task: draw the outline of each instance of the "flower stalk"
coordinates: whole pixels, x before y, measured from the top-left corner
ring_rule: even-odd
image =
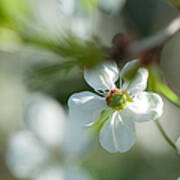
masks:
[[[158,67],[156,66],[157,67],[153,67],[149,68],[149,77],[148,86],[148,90],[151,91],[158,93],[160,93],[165,97],[172,103],[176,105],[176,106],[180,108],[180,98],[170,89],[163,83],[163,80],[160,74]],[[171,147],[177,152],[178,152],[177,148],[174,142],[171,140],[162,126],[159,120],[156,120],[155,122],[157,126],[157,127],[161,133],[164,138]]]
[[[180,108],[180,97],[179,97],[163,82],[163,78],[162,77],[158,66],[154,66],[149,68],[149,72],[148,89],[150,91],[152,91],[156,93],[160,93],[162,95],[168,100],[172,103],[179,108]]]
[[[160,121],[158,120],[155,121],[155,122],[162,135],[169,145],[177,152],[177,150],[176,146],[173,141],[169,138],[167,134],[161,125]]]
[[[178,107],[179,109],[180,107],[180,98],[169,88],[163,83],[159,82],[157,82],[156,85],[158,91],[164,96],[172,103]]]
[[[94,125],[96,128],[95,128],[99,134],[99,132],[100,132],[102,128],[105,123],[110,117],[114,111],[112,108],[108,108],[102,112],[99,119],[98,120]]]

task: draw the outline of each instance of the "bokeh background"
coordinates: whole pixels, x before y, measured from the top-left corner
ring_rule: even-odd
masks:
[[[63,9],[58,0],[26,0],[20,3],[15,0],[1,0],[0,5],[0,180],[14,180],[19,178],[14,177],[7,165],[6,161],[8,146],[8,140],[11,135],[24,127],[24,104],[32,92],[43,92],[53,97],[67,109],[67,99],[72,93],[90,89],[83,79],[82,72],[80,68],[75,67],[69,71],[64,70],[52,72],[47,71],[39,75],[33,71],[49,65],[55,65],[66,60],[52,51],[52,48],[41,48],[23,39],[20,32],[35,38],[41,35],[54,40],[61,39],[70,30],[83,40],[89,38],[92,34],[100,39],[102,44],[106,46],[111,46],[112,38],[119,32],[132,31],[140,39],[156,33],[160,31],[168,25],[170,21],[178,15],[178,11],[171,4],[164,0],[127,0],[120,3],[113,1],[115,5],[111,6],[105,0],[101,2],[101,6],[96,9],[89,10],[82,12],[77,8],[72,18],[72,10],[67,8],[68,2]],[[154,179],[163,180],[176,180],[180,175],[180,159],[178,156],[162,137],[153,121],[149,123],[137,124],[137,136],[136,145],[128,152],[124,154],[115,153],[111,154],[101,148],[97,139],[95,145],[81,158],[81,166],[85,168],[98,180],[150,180]],[[161,52],[161,69],[164,77],[168,85],[180,96],[180,33],[178,33],[168,41]],[[164,100],[165,104],[164,113],[161,121],[169,136],[175,141],[180,133],[180,110],[165,99]]]

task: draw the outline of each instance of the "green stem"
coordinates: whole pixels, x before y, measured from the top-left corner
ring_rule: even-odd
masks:
[[[157,90],[171,102],[179,108],[180,108],[180,98],[168,87],[163,83],[159,82],[156,82],[156,86]]]
[[[178,107],[180,108],[180,98],[165,84],[163,82],[159,68],[156,66],[149,68],[149,77],[148,86],[148,90],[157,93],[159,92],[160,93],[167,98],[167,99]],[[177,148],[175,144],[168,136],[166,132],[161,125],[160,121],[158,120],[155,121],[155,122],[162,135],[169,145],[177,152],[178,152]]]
[[[99,118],[95,124],[93,126],[95,130],[95,132],[96,130],[98,134],[99,133],[105,123],[110,117],[114,111],[115,110],[110,109],[112,108],[108,108],[102,112]]]
[[[165,97],[172,103],[178,107],[179,109],[180,107],[180,97],[177,96],[163,81],[163,79],[161,73],[159,69],[159,67],[155,66],[153,66],[149,68],[149,72],[148,89],[149,91],[153,91],[153,92],[162,94]]]
[[[160,120],[156,120],[155,122],[162,135],[171,147],[177,152],[177,150],[176,146],[173,141],[169,138],[167,134],[161,125],[159,121]]]

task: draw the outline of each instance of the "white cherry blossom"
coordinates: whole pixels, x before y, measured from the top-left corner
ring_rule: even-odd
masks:
[[[77,139],[76,134],[80,133],[83,134],[81,126],[75,126],[75,124],[71,124],[67,118],[63,109],[58,102],[46,95],[42,94],[34,94],[25,106],[25,130],[18,131],[11,136],[9,140],[7,158],[7,164],[12,173],[18,178],[26,179],[39,180],[92,180],[91,176],[85,171],[82,168],[75,166],[75,162],[71,159],[79,157],[84,147],[87,143],[87,138],[85,143],[85,139]]]
[[[120,72],[116,64],[112,62],[107,62],[100,64],[96,67],[92,69],[84,69],[84,77],[86,81],[94,90],[97,94],[88,91],[73,94],[69,99],[68,103],[70,115],[85,124],[87,127],[95,125],[100,124],[100,133],[99,137],[100,143],[107,151],[112,152],[120,152],[122,153],[127,151],[134,145],[136,133],[135,132],[135,123],[138,123],[155,120],[161,116],[163,111],[163,103],[162,99],[159,95],[152,92],[145,92],[148,78],[148,70],[144,68],[139,68],[133,79],[131,81],[127,79],[125,75],[129,70],[137,65],[137,60],[129,61]]]

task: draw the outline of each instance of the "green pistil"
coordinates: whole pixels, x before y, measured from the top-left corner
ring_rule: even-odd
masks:
[[[120,95],[114,94],[111,99],[111,101],[109,105],[111,107],[115,109],[120,109],[120,110],[124,108],[127,104],[126,101],[127,103],[127,99],[125,95],[123,94],[118,94]]]
[[[124,91],[120,90],[112,90],[111,92],[110,90],[108,97],[107,95],[106,101],[108,106],[115,110],[119,110],[118,111],[122,110],[126,107],[128,102],[132,102],[132,98],[129,95],[129,94]]]

